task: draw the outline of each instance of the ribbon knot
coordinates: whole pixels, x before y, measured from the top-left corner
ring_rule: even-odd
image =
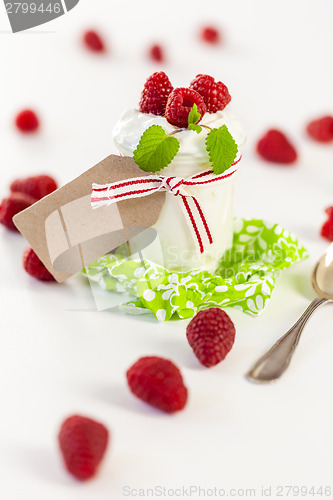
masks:
[[[181,195],[186,196],[188,195],[182,187],[184,183],[185,179],[180,177],[168,177],[160,176],[161,182],[161,189],[159,190],[165,190],[171,193],[175,196]]]
[[[121,181],[103,185],[93,184],[92,188],[91,205],[94,209],[102,206],[109,205],[118,201],[145,196],[161,191],[166,191],[179,198],[182,210],[186,219],[197,249],[200,254],[204,252],[205,248],[214,242],[203,210],[195,196],[190,194],[186,190],[186,186],[204,186],[210,184],[219,182],[233,175],[238,169],[232,169],[241,159],[240,157],[230,168],[227,173],[219,174],[214,174],[210,169],[186,178],[171,176],[148,175],[143,177],[137,177]]]

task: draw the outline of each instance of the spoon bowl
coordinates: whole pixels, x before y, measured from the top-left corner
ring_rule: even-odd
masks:
[[[333,300],[333,242],[328,248],[325,253],[318,262],[315,267],[312,276],[312,285],[318,297],[324,298],[328,300]]]

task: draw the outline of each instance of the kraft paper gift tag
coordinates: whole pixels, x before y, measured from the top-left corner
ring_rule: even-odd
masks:
[[[151,174],[143,171],[137,166],[132,158],[111,155],[106,158],[71,182],[37,202],[33,205],[15,216],[13,220],[18,229],[26,238],[42,262],[58,282],[62,282],[98,258],[114,249],[156,223],[165,199],[165,192],[160,192],[140,198],[125,200],[95,210],[91,208],[91,192],[93,183],[103,184]]]

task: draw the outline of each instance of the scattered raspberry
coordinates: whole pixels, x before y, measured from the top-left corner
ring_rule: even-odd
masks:
[[[152,60],[156,62],[165,62],[164,50],[163,49],[161,45],[156,44],[152,46],[149,51],[149,55]]]
[[[102,424],[89,418],[77,415],[73,415],[65,420],[62,424],[58,437],[61,452],[68,472],[78,479],[82,481],[92,478],[96,473],[105,453],[109,439],[109,433],[106,427]]]
[[[38,200],[51,193],[58,188],[56,181],[51,177],[47,175],[39,175],[21,179],[16,179],[11,183],[10,188],[12,192],[19,192],[27,194]]]
[[[207,367],[214,366],[223,360],[231,349],[233,345],[235,337],[235,328],[233,323],[227,314],[222,310],[218,308],[211,308],[198,312],[188,325],[186,331],[188,341],[200,363]]]
[[[212,44],[216,44],[220,43],[221,40],[221,36],[219,30],[211,26],[207,26],[207,27],[202,28],[201,33],[200,35],[202,40],[208,43]]]
[[[187,389],[184,384],[180,370],[170,361],[164,358],[151,356],[153,357],[141,357],[127,372],[127,379],[129,387],[132,393],[145,402],[167,413],[172,413],[183,409],[187,401]]]
[[[31,133],[36,131],[39,127],[39,120],[36,114],[33,110],[27,109],[20,111],[16,117],[15,122],[17,128],[23,133]]]
[[[0,223],[12,230],[17,231],[17,229],[12,220],[15,215],[25,209],[32,205],[36,200],[32,197],[26,194],[22,193],[13,193],[6,198],[2,200],[0,207]]]
[[[191,81],[190,88],[196,91],[203,97],[208,113],[214,113],[225,108],[227,104],[231,101],[231,97],[229,93],[228,88],[221,82],[215,82],[214,78],[208,75],[203,74],[199,74]]]
[[[326,222],[323,225],[321,229],[321,236],[328,240],[329,241],[333,241],[333,206],[327,208],[326,211],[328,218]]]
[[[167,101],[169,94],[172,92],[173,88],[167,75],[163,72],[155,72],[148,78],[145,84],[142,92],[140,101],[139,106],[140,111],[144,113],[151,113],[155,115],[164,115]]]
[[[321,229],[321,236],[328,240],[329,241],[333,242],[333,219],[328,219],[323,225]]]
[[[295,162],[297,158],[297,153],[294,147],[285,135],[280,131],[275,129],[271,129],[258,141],[257,146],[257,151],[260,156],[264,159],[268,161],[277,163],[288,164]]]
[[[320,118],[313,121],[308,124],[306,129],[310,137],[315,140],[321,142],[329,142],[333,141],[333,116],[324,116]]]
[[[105,45],[103,40],[99,34],[95,31],[93,30],[89,30],[84,33],[83,37],[83,41],[85,45],[89,50],[93,52],[97,52],[101,53],[106,51]]]
[[[188,127],[188,118],[190,111],[195,103],[197,106],[197,110],[200,114],[202,119],[206,111],[206,106],[203,98],[199,93],[192,89],[186,88],[176,88],[169,95],[166,107],[165,114],[167,121],[173,125],[180,127]]]
[[[46,268],[42,262],[38,257],[32,248],[28,247],[25,251],[23,255],[23,266],[26,272],[31,276],[39,280],[44,281],[54,281],[54,277],[51,274]]]

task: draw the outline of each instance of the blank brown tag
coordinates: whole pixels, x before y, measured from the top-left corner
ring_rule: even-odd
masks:
[[[104,184],[118,181],[129,178],[150,175],[140,169],[134,162],[132,158],[111,155],[106,158],[71,182],[37,202],[33,205],[15,216],[13,220],[19,231],[25,236],[29,243],[46,267],[58,282],[62,282],[75,273],[98,258],[155,224],[165,200],[165,192],[161,192],[140,198],[124,200],[114,204],[96,209],[92,209],[90,202],[93,183]]]

